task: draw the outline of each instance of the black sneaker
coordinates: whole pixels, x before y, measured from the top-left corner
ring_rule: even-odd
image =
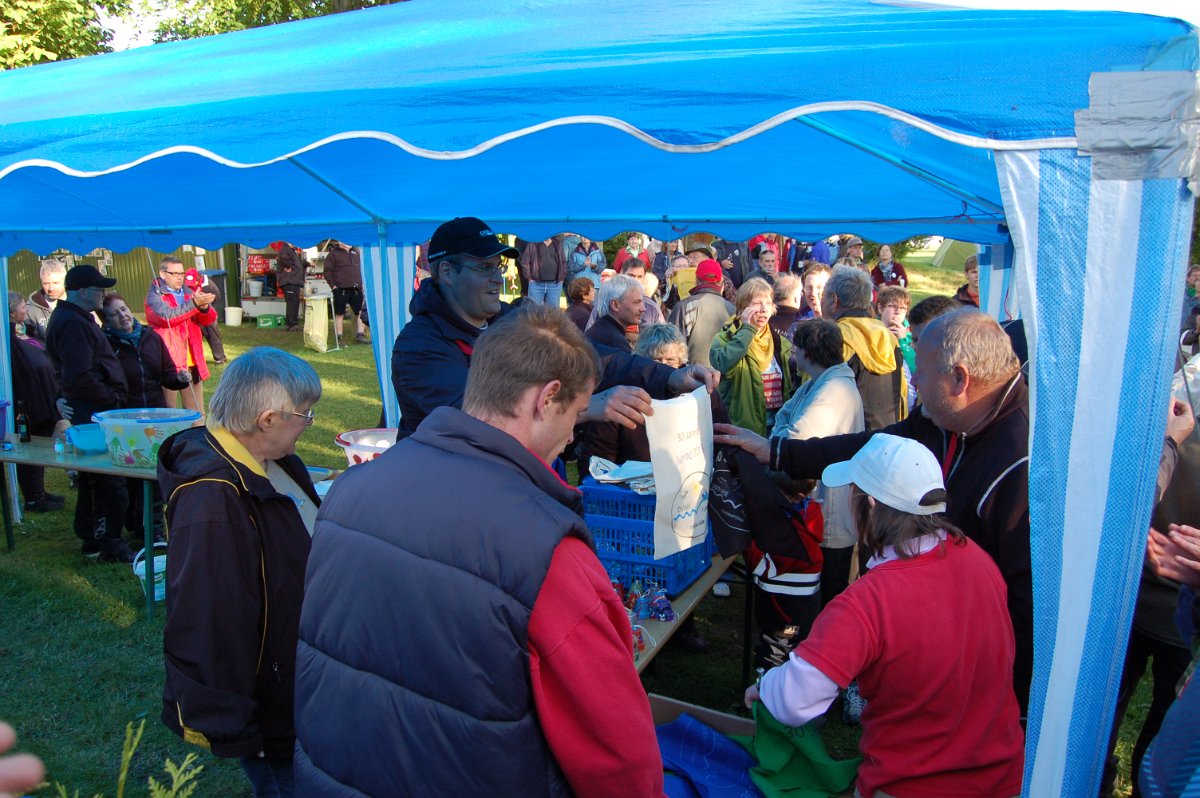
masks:
[[[84,541],[81,547],[81,553],[84,557],[95,560],[99,558],[101,553],[101,548],[99,543],[91,541]]]
[[[104,539],[99,542],[99,553],[98,558],[101,562],[129,564],[134,560],[135,552],[124,539],[116,538],[112,539]]]
[[[44,513],[63,509],[65,505],[65,501],[60,497],[52,497],[48,494],[37,500],[25,502],[24,506],[25,512],[38,513]]]
[[[362,333],[358,333],[355,337],[355,342],[359,344],[366,344],[370,342],[366,335]]]

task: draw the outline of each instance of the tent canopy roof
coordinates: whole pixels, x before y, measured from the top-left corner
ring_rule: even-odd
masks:
[[[664,238],[703,230],[735,237],[768,229],[808,238],[850,230],[887,242],[923,232],[985,242],[1005,237],[991,145],[1074,137],[1074,112],[1088,106],[1088,78],[1092,72],[1197,69],[1195,31],[1178,20],[1120,13],[934,10],[847,0],[784,4],[771,0],[633,0],[583,4],[562,0],[420,1],[0,73],[0,255],[20,249],[216,245],[234,240],[260,244],[279,237],[306,244],[328,235],[352,241],[377,241],[381,224],[391,242],[423,241],[439,221],[457,215],[479,215],[498,229],[536,238],[568,228],[600,238],[633,227]]]

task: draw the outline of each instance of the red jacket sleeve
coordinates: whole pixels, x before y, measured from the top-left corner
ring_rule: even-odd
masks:
[[[568,537],[559,544],[532,612],[529,628],[530,668],[533,694],[543,732],[557,762],[578,798],[603,798],[614,795],[662,798],[664,780],[661,759],[647,697],[634,667],[628,617],[599,561],[583,541]]]

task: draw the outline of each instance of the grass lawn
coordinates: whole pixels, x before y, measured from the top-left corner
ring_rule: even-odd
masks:
[[[140,587],[127,566],[98,564],[81,557],[71,526],[73,499],[66,510],[28,517],[19,528],[16,553],[0,552],[0,714],[17,728],[21,747],[44,758],[51,782],[62,782],[71,794],[114,796],[125,724],[146,719],[146,733],[132,765],[127,796],[145,796],[148,776],[162,778],[165,758],[178,762],[195,749],[174,737],[159,721],[162,682],[161,643],[163,612],[146,622]],[[300,334],[244,327],[222,330],[230,358],[255,345],[275,345],[299,355],[316,367],[325,388],[313,427],[299,440],[298,453],[308,464],[344,468],[346,459],[332,439],[339,431],[376,426],[381,408],[370,346],[352,345],[342,351],[319,354],[303,349]],[[699,628],[711,640],[712,650],[700,656],[667,646],[643,677],[646,689],[723,711],[732,711],[741,706],[742,587],[734,583],[731,599],[706,598],[697,612]],[[251,794],[236,764],[201,753],[202,772],[196,796],[232,798]],[[928,290],[952,293],[962,279],[956,274],[922,267],[922,252],[905,258],[913,280],[914,300]],[[833,716],[825,730],[827,744],[836,756],[853,755],[858,735]],[[1129,718],[1142,718],[1149,703],[1145,682],[1130,707]],[[63,472],[47,470],[49,490],[70,495]],[[1126,728],[1120,745],[1126,774],[1133,739]],[[217,366],[205,392],[210,397],[223,369]],[[37,795],[56,794],[48,788]]]

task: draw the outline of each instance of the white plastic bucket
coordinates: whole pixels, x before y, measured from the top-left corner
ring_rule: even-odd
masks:
[[[167,544],[162,542],[158,542],[153,545],[156,551],[153,561],[153,571],[154,601],[164,601],[166,592],[165,579],[167,556],[165,552]],[[145,594],[145,555],[146,551],[143,547],[135,556],[132,562],[132,570]],[[161,547],[165,551],[161,555],[156,552]]]
[[[225,307],[225,324],[228,326],[241,326],[243,319],[243,309],[240,307]]]
[[[248,283],[248,293],[250,297],[261,297],[263,294],[263,289],[264,287],[262,282],[258,280],[250,280]]]

